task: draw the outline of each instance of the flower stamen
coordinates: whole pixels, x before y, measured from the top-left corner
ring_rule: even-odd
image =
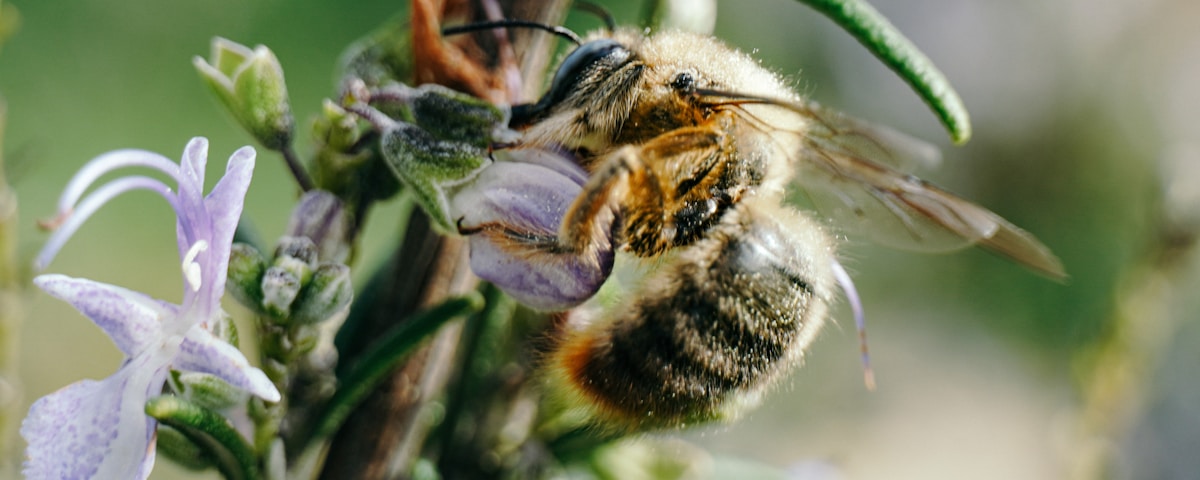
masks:
[[[200,264],[195,261],[198,255],[208,249],[208,242],[204,239],[199,240],[190,247],[182,261],[182,270],[185,278],[189,286],[193,292],[199,291],[202,285],[202,269]]]

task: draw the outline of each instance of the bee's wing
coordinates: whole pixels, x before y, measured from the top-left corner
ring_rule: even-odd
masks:
[[[810,104],[795,108],[811,120],[804,137],[802,157],[795,180],[805,189],[816,208],[850,230],[864,234],[881,244],[905,249],[927,251],[946,251],[976,244],[1012,259],[1047,276],[1060,279],[1066,276],[1061,263],[1048,248],[1030,234],[1008,222],[996,214],[907,173],[911,167],[936,161],[936,149],[915,139]]]

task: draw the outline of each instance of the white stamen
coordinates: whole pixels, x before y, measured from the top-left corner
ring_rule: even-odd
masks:
[[[65,208],[60,210],[60,218],[56,218],[52,226],[57,227],[35,260],[35,269],[40,270],[45,268],[76,230],[96,211],[111,199],[127,191],[138,189],[147,189],[155,192],[164,198],[178,211],[179,207],[175,196],[170,188],[159,180],[143,176],[130,176],[114,180],[93,191],[75,205],[64,202]]]
[[[202,268],[195,260],[199,253],[207,250],[208,244],[206,240],[200,240],[193,244],[185,255],[182,264],[182,269],[185,279],[194,292],[199,290],[202,285]]]
[[[86,190],[98,179],[105,174],[117,169],[129,167],[145,167],[160,171],[177,180],[179,179],[179,165],[159,154],[142,150],[126,149],[107,153],[93,159],[78,171],[65,189],[59,200],[59,212],[69,211],[83,195]]]

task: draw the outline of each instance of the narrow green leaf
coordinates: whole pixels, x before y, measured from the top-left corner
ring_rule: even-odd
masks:
[[[145,408],[146,413],[160,422],[175,429],[200,448],[204,449],[225,478],[231,480],[254,480],[260,478],[257,455],[252,448],[222,415],[177,396],[166,395],[153,398],[147,401]]]
[[[340,386],[320,416],[313,435],[305,440],[325,437],[334,433],[358,404],[379,385],[394,368],[402,362],[420,345],[443,325],[451,320],[477,312],[483,308],[484,302],[480,294],[472,292],[464,296],[448,299],[439,305],[400,322],[384,337],[379,339],[370,350],[359,356],[357,362],[341,380]]]
[[[872,53],[905,80],[932,109],[947,129],[955,144],[962,144],[970,139],[971,129],[968,113],[960,98],[942,72],[935,67],[930,59],[926,56],[894,26],[875,9],[863,0],[798,0],[828,17],[849,33]]]
[[[157,429],[157,437],[156,444],[158,454],[170,459],[175,463],[189,470],[196,471],[201,471],[214,468],[215,464],[208,450],[197,445],[179,431],[168,425],[160,423]]]

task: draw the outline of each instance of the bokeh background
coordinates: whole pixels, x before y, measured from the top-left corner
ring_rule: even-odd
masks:
[[[1200,221],[1200,3],[1190,0],[1063,0],[998,2],[986,0],[876,0],[872,2],[942,68],[964,99],[974,119],[975,137],[965,147],[954,147],[920,100],[851,38],[813,11],[790,0],[749,0],[719,4],[716,35],[749,52],[821,103],[934,142],[945,152],[942,167],[919,175],[992,209],[1041,238],[1062,258],[1072,278],[1060,285],[978,250],[932,256],[878,248],[850,236],[841,253],[864,298],[879,389],[870,393],[863,387],[853,323],[844,305],[795,374],[737,423],[694,430],[678,435],[724,458],[740,458],[785,469],[798,478],[933,479],[1194,478],[1200,470],[1200,333],[1197,264],[1189,250]],[[191,136],[210,138],[210,177],[216,178],[230,152],[251,142],[220,109],[194,73],[190,57],[207,55],[211,36],[271,46],[285,68],[294,111],[303,126],[333,89],[333,67],[341,49],[397,12],[403,2],[231,1],[184,2],[10,1],[21,12],[21,30],[0,49],[0,92],[9,104],[4,165],[20,199],[20,255],[28,262],[46,236],[33,223],[52,214],[57,194],[75,169],[99,153],[130,146],[177,157]],[[126,286],[169,301],[181,298],[171,210],[153,195],[142,191],[114,201],[80,230],[48,270]],[[119,353],[96,328],[66,305],[30,290],[19,340],[20,415],[32,400],[77,380],[108,376],[120,363]],[[245,212],[267,236],[281,232],[295,193],[280,159],[262,152]],[[392,235],[388,205],[375,212],[361,265],[370,264]],[[162,460],[152,478],[218,478],[184,472]],[[622,23],[637,19],[637,2],[609,4]],[[582,31],[599,25],[585,14],[573,13],[568,24]]]

